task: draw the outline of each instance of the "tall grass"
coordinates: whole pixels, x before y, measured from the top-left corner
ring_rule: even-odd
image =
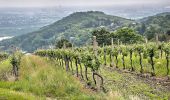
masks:
[[[10,73],[12,69],[12,67],[9,63],[11,62],[9,61],[11,60],[7,59],[0,62],[0,80],[9,80],[7,79],[8,77],[8,76]]]
[[[12,82],[4,81],[0,81],[0,88],[2,88],[6,90],[0,94],[4,93],[4,95],[9,95],[7,91],[6,93],[4,92],[8,90],[25,93],[31,93],[36,96],[39,97],[44,98],[49,97],[49,98],[68,99],[89,99],[100,98],[95,93],[89,90],[83,88],[83,87],[80,82],[75,79],[71,74],[66,73],[63,69],[48,62],[44,59],[40,57],[34,56],[24,56],[21,61],[21,65],[19,71],[19,81]],[[8,66],[11,66],[9,65],[11,64],[7,63]],[[1,98],[3,96],[1,95],[0,95]]]

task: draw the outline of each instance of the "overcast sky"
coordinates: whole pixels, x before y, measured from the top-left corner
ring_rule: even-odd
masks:
[[[170,0],[0,0],[0,7],[43,7],[48,6],[46,7],[51,6],[49,7],[58,6],[121,6],[138,5],[144,6],[146,5],[150,5],[159,6],[170,7]]]

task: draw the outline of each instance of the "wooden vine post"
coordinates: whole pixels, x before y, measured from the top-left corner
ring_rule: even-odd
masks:
[[[148,41],[147,38],[145,36],[145,42],[147,45]]]
[[[66,45],[64,41],[63,47],[64,51],[66,49]]]
[[[68,55],[66,53],[64,58],[66,70],[67,72],[69,69],[69,62]],[[65,51],[66,49],[66,45],[64,41],[63,48]]]
[[[156,34],[156,42],[157,46],[159,42],[159,37],[157,33]]]
[[[119,47],[120,43],[120,40],[118,39],[117,44]]]
[[[97,57],[97,47],[96,36],[93,36],[93,50],[96,57]]]
[[[113,67],[113,59],[112,55],[113,49],[114,48],[113,45],[113,37],[111,40],[111,45],[110,58],[110,67]]]
[[[104,44],[103,42],[104,54],[103,58],[104,60],[104,64],[106,67],[106,49]]]
[[[93,36],[93,49],[95,57],[97,58],[97,47],[98,43],[96,41],[96,36]],[[98,76],[96,79],[96,82],[97,90],[100,90],[100,83],[99,85],[100,81]],[[97,73],[97,72],[96,71],[96,73]]]
[[[124,45],[123,44],[121,40],[120,45]]]

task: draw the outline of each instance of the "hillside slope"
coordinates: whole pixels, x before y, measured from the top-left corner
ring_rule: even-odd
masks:
[[[36,56],[32,55],[24,55],[21,60],[21,65],[19,69],[19,81],[14,81],[11,75],[11,71],[12,67],[10,64],[9,59],[5,60],[0,63],[0,99],[4,100],[49,100],[58,99],[65,100],[69,99],[74,100],[127,100],[169,100],[170,96],[170,84],[168,80],[164,85],[163,79],[162,81],[161,76],[159,82],[152,77],[142,77],[138,75],[133,72],[130,72],[126,70],[122,70],[123,67],[120,67],[120,69],[113,67],[108,66],[110,65],[104,65],[100,67],[100,73],[104,79],[104,86],[106,90],[106,94],[101,91],[95,91],[94,88],[87,87],[85,80],[81,79],[81,77],[76,77],[76,65],[73,66],[73,74],[70,69],[67,73],[63,68],[65,66],[59,66],[58,62],[54,60]],[[90,77],[91,73],[88,71],[89,82],[92,82],[92,87],[94,86],[91,78]],[[83,75],[85,70],[83,69]]]
[[[170,26],[170,12],[164,12],[166,13],[155,14],[157,15],[147,17],[140,20],[142,23],[146,24],[146,26],[149,26],[154,24],[164,29],[170,29],[169,24]]]
[[[145,34],[149,37],[147,38],[151,39],[153,38],[155,33],[160,34],[161,35],[159,36],[164,35],[164,37],[168,37],[168,33],[170,35],[168,31],[170,31],[170,12],[164,12],[166,13],[155,14],[157,15],[147,17],[140,20],[140,22],[141,22],[143,26],[142,27],[144,33],[145,31]]]
[[[68,73],[60,67],[53,64],[48,60],[43,58],[31,55],[29,56],[24,56],[21,61],[21,64],[19,74],[19,80],[17,81],[12,80],[10,72],[7,72],[12,68],[8,61],[8,60],[1,62],[0,67],[0,71],[7,75],[6,79],[2,78],[3,75],[1,73],[0,76],[0,99],[15,100],[15,99],[20,100],[45,100],[49,98],[50,99],[60,99],[64,100],[69,98],[70,99],[94,99],[101,98],[103,94],[98,95],[94,92],[88,89],[85,89],[78,79],[77,79],[70,74],[72,73]]]
[[[43,27],[39,30],[35,32],[30,33],[16,37],[15,38],[3,41],[0,44],[0,46],[4,46],[4,49],[6,49],[10,47],[10,45],[14,45],[23,49],[23,50],[30,51],[37,50],[35,49],[39,48],[52,44],[54,44],[54,41],[58,40],[63,37],[70,40],[70,37],[75,37],[74,39],[74,43],[79,46],[82,45],[83,45],[88,41],[89,43],[89,37],[91,37],[91,36],[90,32],[95,29],[102,26],[110,30],[114,30],[120,27],[126,26],[134,22],[134,21],[119,17],[115,16],[107,15],[102,12],[96,12],[98,11],[92,12],[94,11],[91,11],[87,12],[77,12],[70,15],[50,25]]]
[[[41,28],[37,31],[23,35],[15,37],[11,39],[5,40],[0,42],[0,46],[3,50],[7,50],[8,49],[13,45],[22,49],[25,51],[31,52],[39,48],[48,48],[49,45],[54,45],[55,42],[62,38],[65,38],[72,41],[75,45],[80,46],[90,43],[91,41],[90,36],[91,38],[91,31],[97,28],[101,27],[105,27],[107,30],[112,31],[125,26],[133,28],[141,34],[146,34],[150,40],[154,38],[154,34],[157,33],[162,35],[162,33],[167,33],[170,29],[170,13],[168,12],[159,14],[152,16],[147,17],[136,21],[123,18],[115,16],[107,15],[105,13],[96,11],[90,11],[88,12],[77,12],[70,15],[50,25]],[[163,34],[162,40],[165,40],[165,37],[170,37],[168,36]],[[133,24],[136,23],[135,25]]]

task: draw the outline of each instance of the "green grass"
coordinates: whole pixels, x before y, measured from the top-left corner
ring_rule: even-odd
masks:
[[[29,93],[24,93],[15,91],[8,89],[4,89],[0,88],[0,100],[31,100],[35,99],[33,100],[38,99],[42,99],[44,98],[37,97]]]
[[[170,95],[170,92],[169,92],[160,86],[159,85],[153,86],[147,83],[146,83],[141,79],[139,79],[135,76],[129,73],[123,73],[112,69],[106,68],[109,66],[104,66],[100,68],[99,72],[104,78],[104,87],[109,91],[105,94],[101,92],[95,92],[89,89],[85,89],[84,85],[81,83],[79,78],[73,77],[72,73],[70,72],[66,73],[66,71],[60,66],[55,62],[50,59],[38,57],[39,56],[23,56],[21,63],[19,75],[19,81],[14,81],[10,80],[10,75],[9,71],[10,71],[12,66],[10,64],[8,59],[1,62],[0,66],[0,70],[1,72],[5,72],[9,74],[7,78],[6,79],[8,80],[4,80],[4,78],[0,78],[0,99],[10,99],[12,100],[16,99],[23,100],[27,99],[31,100],[44,99],[50,98],[51,99],[71,99],[75,100],[80,99],[91,100],[95,99],[96,100],[100,99],[113,100],[126,100],[141,99],[148,100],[146,99],[160,100],[162,99],[167,100]],[[94,84],[91,77],[91,71],[92,70],[88,69],[88,76],[92,83],[92,87]],[[128,66],[128,58],[126,58],[126,63]],[[122,69],[121,62],[119,62],[120,66],[119,68]],[[75,71],[75,64],[73,63],[74,73]],[[137,66],[137,72],[140,68],[141,67]],[[83,68],[83,76],[84,74],[84,66],[82,66]],[[107,56],[108,62],[107,62],[109,65],[109,60]],[[121,61],[121,57],[119,57],[119,61]],[[0,77],[3,76],[3,74],[0,74]],[[135,57],[134,62],[136,58]],[[79,71],[80,73],[80,68]]]
[[[9,63],[11,62],[9,61],[11,60],[7,59],[0,62],[0,80],[6,80],[7,78],[7,73],[9,73],[11,71],[12,67]]]
[[[147,82],[144,79],[140,78],[137,76],[130,73],[124,73],[123,70],[121,58],[121,56],[119,56],[119,68],[121,71],[114,70],[114,67],[110,69],[108,65],[110,64],[108,55],[107,58],[107,65],[105,66],[101,66],[99,73],[103,76],[104,80],[104,86],[108,91],[109,92],[105,95],[110,95],[107,97],[113,97],[111,96],[119,97],[118,100],[134,100],[138,99],[147,100],[149,99],[154,100],[160,100],[165,99],[163,100],[168,100],[168,97],[170,97],[170,92],[165,87]],[[140,73],[140,66],[138,65],[139,61],[137,57],[136,59],[133,55],[134,66],[136,70],[136,72]],[[125,59],[125,64],[129,66],[126,66],[127,69],[131,69],[130,68],[129,59],[127,56]],[[93,83],[91,76],[92,74],[90,68],[88,70],[88,77],[89,77],[91,82]],[[151,67],[149,64],[146,68],[146,66],[144,68],[145,73],[146,72],[150,72],[149,68],[147,68],[148,67],[152,68]],[[144,64],[148,64],[147,59],[144,59]],[[159,74],[163,75],[163,74],[166,70],[161,71],[161,73]],[[74,71],[75,73],[75,64],[73,64]],[[101,56],[101,60],[103,64],[104,62]],[[83,68],[83,75],[84,73],[84,66],[82,66]],[[110,98],[114,100],[116,98]],[[80,68],[79,71],[80,73]],[[157,60],[159,60],[158,58]],[[135,65],[136,63],[136,67]],[[156,65],[157,67],[157,64]]]
[[[120,95],[122,96],[128,100],[134,99],[133,96],[134,97],[146,100],[148,99],[155,100],[169,100],[170,96],[170,91],[164,87],[150,83],[147,83],[141,79],[136,79],[139,77],[134,77],[134,76],[128,73],[123,73],[122,55],[119,55],[118,58],[118,69],[122,70],[121,74],[114,70],[106,70],[108,66],[109,68],[110,62],[110,60],[108,54],[106,58],[107,63],[108,64],[101,69],[101,74],[105,77],[106,83],[104,84],[107,84],[106,87],[107,88],[114,91],[118,91],[122,94]],[[163,58],[156,59],[154,58],[155,67],[155,71],[156,77],[162,77],[167,76],[166,73],[166,64],[165,55],[163,55]],[[133,65],[135,69],[135,72],[140,73],[139,57],[134,55],[133,56]],[[151,73],[151,66],[147,59],[144,59],[142,60],[143,64],[144,73]],[[125,62],[126,70],[127,70],[131,69],[129,55],[126,57],[125,58]],[[102,55],[99,59],[103,62],[101,63],[104,64],[104,60]],[[116,60],[114,56],[114,65],[116,65]],[[115,67],[116,66],[112,67],[115,68]],[[131,96],[132,94],[132,97],[129,97]]]
[[[167,76],[166,73],[167,73],[166,64],[165,54],[164,53],[162,58],[157,58],[159,59],[154,58],[155,68],[155,73],[157,77],[162,77]],[[139,56],[135,56],[134,53],[132,58],[133,62],[133,66],[136,72],[139,73],[140,73],[140,70],[141,66],[140,68]],[[151,65],[148,61],[149,58],[145,59],[142,58],[144,73],[151,73]],[[129,54],[126,58],[125,56],[125,63],[126,69],[131,69],[130,60]],[[122,55],[119,55],[118,58],[118,67],[121,69],[123,69],[122,59]],[[110,60],[108,54],[107,56],[107,65],[111,64],[110,63]],[[102,64],[104,64],[104,60],[102,55],[100,58],[102,62]],[[115,57],[113,58],[114,64],[115,65],[116,65],[116,61]],[[170,66],[169,64],[169,68],[170,70]],[[170,76],[170,73],[169,74]]]
[[[101,74],[105,79],[105,87],[111,91],[120,91],[118,92],[122,95],[120,96],[127,99],[125,100],[136,100],[140,99],[145,100],[168,100],[168,97],[170,97],[170,91],[164,87],[150,83],[146,82],[138,77],[133,75],[129,73],[127,73],[119,72],[114,69],[110,69],[105,66],[101,70]]]
[[[36,56],[25,56],[22,58],[21,65],[19,75],[19,81],[12,82],[6,81],[0,81],[0,98],[6,96],[4,97],[9,97],[8,99],[12,98],[13,97],[15,99],[22,98],[20,99],[28,98],[24,96],[31,93],[33,96],[38,97],[44,98],[49,97],[47,98],[70,99],[90,99],[101,98],[96,93],[90,90],[86,89],[84,89],[83,85],[75,78],[69,73],[66,73],[66,71],[48,62],[44,59]],[[6,62],[5,66],[6,65],[10,66],[10,64]],[[29,99],[33,99],[35,98],[31,98]],[[12,92],[9,91],[14,91]]]

